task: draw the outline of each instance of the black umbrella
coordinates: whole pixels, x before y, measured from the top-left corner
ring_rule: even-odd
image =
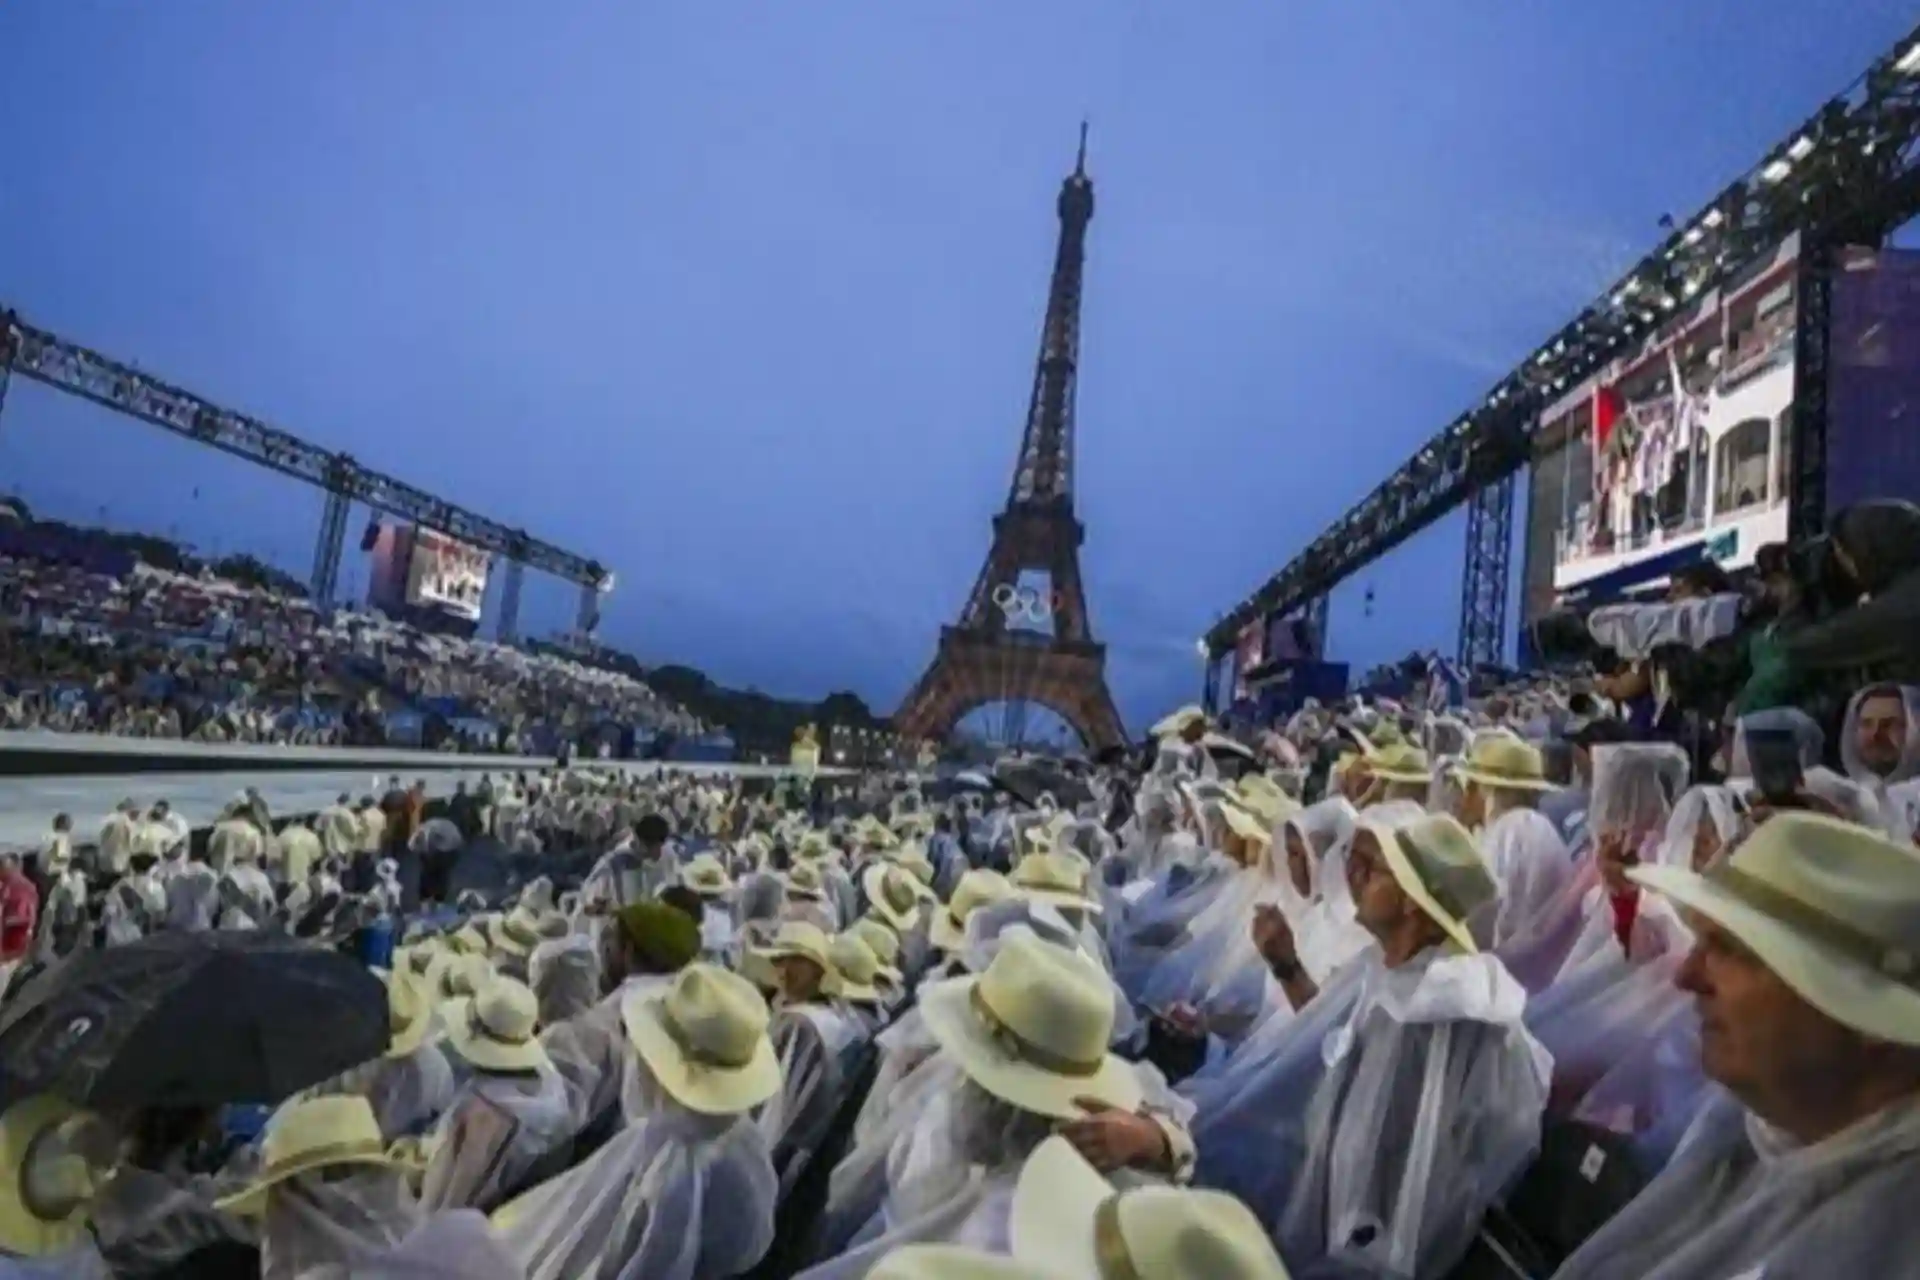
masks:
[[[0,1086],[10,1098],[49,1092],[92,1107],[209,1106],[230,1103],[271,1104],[383,1053],[389,1044],[388,998],[383,983],[356,960],[308,942],[259,930],[160,934],[131,944],[77,952],[29,981],[0,1012]]]

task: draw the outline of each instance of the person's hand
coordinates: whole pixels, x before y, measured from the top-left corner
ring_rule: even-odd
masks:
[[[1632,890],[1634,886],[1627,878],[1626,871],[1639,863],[1637,847],[1627,831],[1615,827],[1601,832],[1595,846],[1596,863],[1602,879],[1610,893],[1617,896]]]
[[[1281,969],[1298,966],[1297,944],[1288,921],[1276,905],[1263,904],[1256,909],[1252,927],[1252,939],[1257,950],[1270,968]]]
[[[1073,1100],[1087,1115],[1064,1123],[1058,1131],[1096,1170],[1107,1174],[1123,1167],[1152,1168],[1165,1164],[1169,1156],[1165,1135],[1159,1125],[1144,1115],[1114,1107],[1098,1098],[1082,1097]]]

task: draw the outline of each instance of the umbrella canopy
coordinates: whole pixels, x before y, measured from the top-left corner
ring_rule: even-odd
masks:
[[[12,1098],[46,1092],[95,1108],[272,1103],[384,1053],[389,1043],[388,997],[383,983],[355,960],[311,943],[255,930],[160,934],[125,945],[77,952],[28,982],[0,1012],[0,1087]]]

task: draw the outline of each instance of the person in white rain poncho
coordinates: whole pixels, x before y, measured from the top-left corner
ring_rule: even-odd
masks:
[[[258,862],[263,845],[241,842],[230,850],[230,861],[219,878],[217,890],[220,901],[218,927],[227,930],[257,929],[272,921],[277,903],[272,883]]]
[[[168,899],[166,889],[157,872],[158,857],[152,853],[138,852],[129,857],[130,870],[119,878],[108,892],[102,911],[104,937],[108,946],[133,942],[163,927],[167,918]]]
[[[1611,931],[1613,917],[1597,851],[1603,843],[1616,863],[1627,866],[1651,854],[1661,843],[1675,796],[1684,788],[1690,767],[1685,753],[1669,743],[1603,743],[1592,747],[1593,784],[1589,809],[1582,822],[1590,836],[1551,904],[1529,916],[1524,927],[1511,932],[1496,950],[1502,961],[1530,993],[1544,992],[1572,963],[1577,949],[1583,959],[1601,950]]]
[[[49,880],[37,927],[34,959],[41,964],[49,963],[91,942],[88,911],[88,886],[85,874],[73,863],[70,844],[55,841],[50,847],[43,868]]]
[[[1880,809],[1883,828],[1896,839],[1913,838],[1920,815],[1920,755],[1920,688],[1882,683],[1863,688],[1850,700],[1840,743],[1841,757],[1847,777],[1871,791]]]
[[[266,838],[253,819],[250,801],[242,795],[227,807],[209,833],[207,840],[207,863],[217,873],[224,873],[238,861],[245,860],[257,865],[264,860]]]
[[[358,1274],[358,1264],[397,1245],[422,1219],[400,1162],[393,1157],[366,1101],[355,1095],[334,1095],[292,1103],[277,1113],[261,1144],[260,1164],[246,1187],[215,1202],[216,1210],[259,1222],[262,1280],[298,1280],[330,1274]]]
[[[1678,978],[1700,1014],[1702,1066],[1719,1085],[1666,1168],[1561,1267],[1555,1280],[1820,1280],[1911,1275],[1920,1247],[1920,1082],[1920,859],[1912,846],[1822,815],[1786,812],[1764,822],[1736,850],[1701,873],[1682,867],[1637,867],[1632,878],[1687,911],[1697,937]]]
[[[700,898],[702,912],[700,924],[703,957],[714,963],[725,964],[735,952],[735,920],[730,900],[734,885],[725,865],[716,854],[702,853],[691,860],[680,870],[680,884]]]
[[[1222,1072],[1183,1089],[1199,1104],[1194,1127],[1200,1158],[1198,1182],[1237,1193],[1271,1226],[1290,1268],[1300,1277],[1360,1274],[1424,1280],[1446,1274],[1470,1246],[1485,1211],[1537,1151],[1551,1063],[1521,1025],[1526,993],[1493,957],[1478,953],[1466,922],[1490,905],[1499,890],[1467,831],[1450,817],[1433,814],[1392,826],[1364,815],[1348,860],[1356,916],[1378,943],[1320,988],[1301,969],[1283,916],[1275,909],[1262,916],[1261,948],[1297,1013],[1274,1037],[1251,1036]]]
[[[188,842],[178,842],[169,848],[158,872],[166,897],[165,929],[179,932],[198,932],[212,930],[221,906],[219,883],[221,879],[206,862],[190,856]]]
[[[745,980],[716,967],[695,963],[661,989],[632,991],[623,998],[620,1102],[625,1124],[588,1160],[530,1192],[495,1214],[496,1225],[526,1266],[528,1280],[723,1280],[755,1265],[772,1242],[778,1189],[768,1143],[748,1116],[781,1085],[764,1002]]]
[[[539,1004],[541,1026],[551,1027],[586,1011],[601,998],[602,966],[598,948],[592,936],[580,930],[570,930],[558,936],[543,938],[529,956],[527,964],[528,983]]]
[[[785,902],[785,914],[788,921],[804,922],[826,933],[837,931],[839,924],[839,912],[836,906],[829,902],[820,864],[812,862],[801,862],[795,864],[782,878]]]
[[[1141,1111],[1148,1090],[1139,1069],[1107,1052],[1113,1020],[1112,986],[1087,959],[1017,928],[1006,936],[984,974],[929,985],[921,991],[919,1009],[944,1061],[956,1068],[953,1087],[932,1091],[914,1126],[897,1138],[888,1156],[885,1203],[851,1249],[802,1273],[809,1280],[839,1280],[867,1275],[880,1259],[907,1244],[944,1242],[1006,1252],[1013,1190],[1025,1158],[1058,1128],[1101,1165],[1183,1176],[1191,1162],[1191,1146],[1179,1121]]]
[[[471,1074],[462,1082],[427,1144],[433,1153],[422,1184],[422,1204],[433,1210],[470,1207],[488,1211],[536,1177],[543,1164],[570,1140],[574,1131],[573,1113],[565,1085],[535,1034],[539,1009],[531,991],[512,979],[494,978],[458,1007],[446,1031],[446,1045]]]
[[[366,1099],[382,1134],[389,1142],[421,1134],[452,1104],[457,1090],[455,1074],[434,1031],[434,1010],[421,992],[418,980],[403,968],[389,976],[390,1041],[386,1053],[309,1090],[305,1096],[352,1095]]]
[[[1477,741],[1458,771],[1465,785],[1458,816],[1465,826],[1478,832],[1483,855],[1501,889],[1494,918],[1470,922],[1481,945],[1495,950],[1533,927],[1551,907],[1574,873],[1570,856],[1556,826],[1533,807],[1539,796],[1552,788],[1545,778],[1541,755],[1533,746],[1505,736],[1489,734]]]
[[[829,1130],[865,1038],[863,1026],[835,1001],[843,979],[832,962],[830,937],[811,923],[793,920],[782,927],[771,946],[748,953],[742,967],[743,974],[763,990],[772,992],[775,1012],[772,1035],[781,1070],[782,1088],[756,1120],[772,1149],[784,1192],[790,1189]]]

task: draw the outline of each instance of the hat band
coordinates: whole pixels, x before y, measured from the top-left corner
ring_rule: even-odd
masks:
[[[481,1018],[477,1006],[469,1008],[467,1024],[469,1034],[476,1038],[509,1048],[517,1048],[524,1047],[532,1041],[532,1032],[516,1037],[505,1035],[488,1026]]]
[[[1545,779],[1539,772],[1503,765],[1486,763],[1469,759],[1462,767],[1464,772],[1469,775],[1476,774],[1501,781],[1524,782],[1541,782]]]
[[[970,990],[971,1005],[975,1013],[987,1027],[992,1038],[1023,1061],[1055,1074],[1082,1078],[1096,1076],[1105,1064],[1104,1056],[1090,1061],[1077,1060],[1049,1049],[1024,1036],[1008,1024],[994,1009],[976,979]]]
[[[288,1153],[284,1159],[266,1164],[259,1169],[254,1185],[275,1181],[295,1173],[329,1165],[383,1159],[389,1154],[385,1141],[375,1138],[364,1138],[301,1148]]]
[[[663,1000],[655,1005],[657,1021],[666,1035],[683,1057],[693,1064],[711,1069],[732,1071],[744,1069],[752,1063],[754,1054],[750,1048],[745,1055],[733,1055],[695,1042]]]
[[[1722,865],[1704,878],[1746,905],[1844,954],[1856,962],[1909,989],[1920,992],[1920,960],[1913,952],[1890,946],[1820,908],[1732,865]]]
[[[1143,1280],[1124,1237],[1119,1218],[1120,1193],[1115,1193],[1102,1201],[1096,1208],[1094,1220],[1094,1243],[1097,1267],[1101,1280]]]

